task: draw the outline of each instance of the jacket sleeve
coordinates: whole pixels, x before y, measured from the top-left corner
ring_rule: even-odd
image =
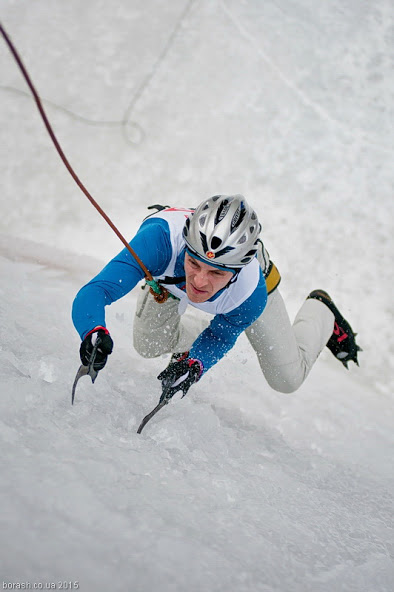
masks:
[[[82,340],[87,333],[97,326],[105,326],[105,308],[131,291],[144,276],[144,272],[129,251],[125,248],[103,268],[103,270],[79,291],[73,303],[72,312],[73,323]],[[129,244],[141,259],[152,274],[156,276],[163,273],[171,259],[172,251],[169,228],[167,222],[162,219],[156,218],[145,221]]]
[[[216,315],[211,322],[207,329],[202,332],[193,344],[189,354],[191,358],[195,358],[201,361],[204,367],[204,373],[220,360],[234,345],[239,335],[253,323],[262,313],[266,305],[267,299],[267,293],[265,281],[261,272],[260,279],[256,288],[250,297],[238,307],[229,313]]]

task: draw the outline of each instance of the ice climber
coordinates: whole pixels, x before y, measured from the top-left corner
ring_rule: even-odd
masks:
[[[272,388],[283,393],[294,392],[304,381],[325,345],[346,366],[349,361],[357,362],[358,348],[353,330],[324,290],[315,290],[310,293],[291,324],[278,287],[280,275],[259,238],[261,227],[256,214],[241,195],[217,195],[202,202],[195,210],[166,207],[145,219],[130,244],[157,282],[166,287],[171,296],[163,303],[157,303],[148,285],[143,285],[139,295],[135,314],[133,339],[135,349],[143,358],[154,358],[172,352],[171,361],[158,377],[171,393],[182,391],[183,395],[233,347],[239,335],[244,331],[256,354],[264,376]],[[99,339],[94,365],[95,370],[102,370],[114,346],[105,322],[105,307],[130,292],[144,277],[144,273],[128,250],[124,249],[93,279],[80,290],[73,303],[73,322],[82,340],[80,355],[83,365],[89,366],[95,341]],[[188,304],[213,316],[203,329],[181,318]]]

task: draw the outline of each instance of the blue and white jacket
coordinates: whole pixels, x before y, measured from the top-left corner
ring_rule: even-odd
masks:
[[[194,303],[188,299],[185,289],[185,281],[175,284],[169,284],[165,287],[175,296],[180,299],[179,312],[185,311],[187,304],[214,315],[210,325],[197,338],[190,351],[190,357],[200,360],[205,372],[223,357],[234,345],[239,335],[261,315],[265,307],[267,299],[266,283],[258,261],[255,257],[249,264],[242,268],[235,282],[231,283],[205,303]],[[182,233],[185,220],[192,210],[169,208],[147,218],[129,244],[148,268],[155,280],[185,276],[184,261],[186,248]],[[105,326],[105,307],[130,292],[143,277],[144,273],[129,251],[124,249],[104,267],[102,271],[79,291],[73,303],[72,317],[75,326],[82,340],[94,327]]]

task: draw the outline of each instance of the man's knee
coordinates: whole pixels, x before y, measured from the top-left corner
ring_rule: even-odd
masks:
[[[306,378],[305,373],[300,371],[296,373],[294,373],[283,371],[283,367],[275,370],[271,369],[269,372],[265,372],[264,375],[270,387],[274,390],[281,393],[286,394],[290,394],[298,390],[301,386]]]
[[[298,384],[294,384],[287,382],[283,382],[283,383],[278,385],[277,383],[271,384],[269,383],[272,389],[283,394],[291,394],[298,390],[298,388],[302,385]]]

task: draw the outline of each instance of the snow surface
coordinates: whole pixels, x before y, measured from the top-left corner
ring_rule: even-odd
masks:
[[[292,396],[277,394],[266,385],[244,335],[233,350],[185,398],[165,407],[138,436],[135,432],[142,417],[156,405],[159,395],[157,375],[169,359],[141,360],[131,346],[136,290],[108,310],[108,325],[117,347],[94,386],[87,377],[80,380],[74,407],[70,405],[71,384],[79,364],[79,339],[69,319],[73,296],[122,246],[74,183],[56,153],[18,69],[5,43],[0,43],[1,77],[0,357],[0,426],[1,454],[0,579],[4,587],[78,581],[81,591],[328,592],[391,592],[394,588],[394,481],[393,312],[392,297],[394,153],[394,5],[392,0],[281,0],[263,2],[258,0],[52,0],[1,0],[1,21],[16,45],[36,85],[64,151],[82,181],[127,238],[131,238],[151,203],[193,206],[216,193],[243,193],[258,211],[263,224],[265,241],[283,276],[281,288],[292,317],[309,291],[320,286],[330,292],[359,334],[361,366],[347,372],[325,350],[304,386]]]

